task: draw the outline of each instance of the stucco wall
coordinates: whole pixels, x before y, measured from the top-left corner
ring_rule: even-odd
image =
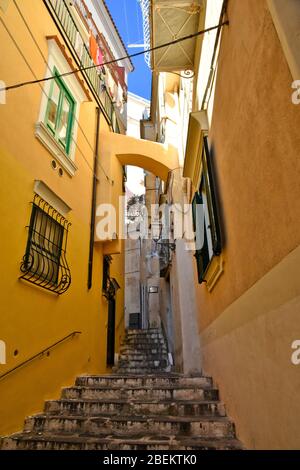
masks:
[[[292,104],[291,74],[265,0],[230,0],[228,6],[229,28],[224,29],[221,47],[213,119],[209,137],[212,148],[212,156],[216,169],[224,227],[224,273],[210,294],[204,285],[198,287],[199,317],[205,372],[212,375],[219,386],[230,415],[234,418],[239,436],[248,448],[299,448],[300,442],[297,430],[300,414],[298,399],[299,381],[299,369],[291,364],[291,343],[300,336],[299,325],[299,265],[297,248],[300,242],[300,187],[299,183],[300,167],[299,107]]]
[[[224,224],[224,249],[225,271],[211,295],[204,286],[199,288],[201,303],[205,304],[205,317],[201,319],[201,328],[205,327],[212,321],[231,303],[259,279],[300,243],[299,206],[300,190],[299,180],[300,164],[299,108],[291,103],[291,76],[265,0],[258,0],[254,9],[252,0],[239,1],[231,0],[229,6],[230,27],[224,30],[220,58],[213,119],[209,137],[212,148],[212,157],[216,170]],[[240,22],[241,14],[245,21]]]
[[[107,303],[101,294],[102,284],[103,250],[102,244],[97,244],[94,253],[93,288],[88,292],[87,286],[94,147],[96,123],[96,105],[92,102],[84,102],[81,107],[79,120],[85,134],[79,131],[77,143],[82,152],[76,151],[75,160],[78,169],[76,175],[71,177],[65,173],[62,177],[50,167],[53,157],[34,135],[35,125],[38,119],[42,95],[41,89],[37,84],[25,88],[12,91],[7,94],[7,104],[0,106],[0,151],[1,173],[0,197],[1,243],[1,290],[0,339],[5,341],[7,348],[7,364],[0,367],[0,376],[74,331],[82,331],[81,335],[62,344],[45,356],[30,363],[0,381],[0,436],[21,429],[26,416],[43,410],[44,400],[59,398],[62,387],[73,384],[76,375],[87,373],[103,373],[107,372],[106,363]],[[35,180],[41,180],[72,209],[67,217],[71,224],[66,255],[71,271],[72,281],[70,289],[60,297],[19,280],[21,260],[25,252],[33,197]],[[34,78],[18,51],[4,29],[0,28],[1,55],[0,76],[7,84]],[[45,63],[16,11],[15,7],[11,1],[4,18],[14,37],[38,77],[45,76]],[[49,54],[45,34],[60,36],[43,2],[23,1],[20,5],[45,57]],[[116,324],[118,328],[116,340],[117,348],[123,326],[120,322],[123,315],[124,275],[124,257],[120,254],[113,257],[112,274],[119,282],[121,289],[117,295]],[[110,175],[115,180],[114,192],[122,193],[122,168],[117,159]],[[103,172],[99,171],[99,185],[107,187],[108,183]],[[101,127],[109,131],[108,125],[102,116]]]

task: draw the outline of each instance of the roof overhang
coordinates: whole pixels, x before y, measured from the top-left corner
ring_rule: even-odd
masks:
[[[203,0],[152,0],[151,6],[152,32],[152,48],[160,45],[171,42],[179,38],[191,35],[197,32],[199,27],[201,15],[203,8]],[[155,71],[194,70],[194,61],[196,44],[197,38],[193,38],[152,52],[152,67]]]

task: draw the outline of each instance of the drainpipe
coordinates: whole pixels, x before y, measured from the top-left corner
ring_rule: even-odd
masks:
[[[96,201],[97,179],[97,168],[99,156],[99,140],[100,124],[100,120],[101,112],[99,106],[96,109],[96,129],[94,161],[93,172],[92,198],[91,205],[91,210],[90,233],[89,255],[88,270],[88,290],[90,290],[92,286],[93,257],[94,255],[94,240],[96,212]]]

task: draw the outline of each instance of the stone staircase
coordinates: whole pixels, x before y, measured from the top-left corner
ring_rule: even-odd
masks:
[[[157,328],[153,328],[146,330],[127,330],[125,337],[121,345],[118,365],[113,370],[114,372],[128,374],[149,374],[158,372],[171,372],[171,367],[169,361],[166,341],[161,330]]]
[[[23,432],[2,439],[1,448],[5,450],[150,450],[227,450],[242,449],[241,443],[236,439],[234,423],[226,416],[224,406],[219,400],[218,390],[214,387],[211,378],[202,376],[186,376],[165,371],[169,366],[166,346],[163,336],[159,331],[150,330],[146,333],[134,331],[127,332],[116,374],[101,376],[82,376],[77,378],[75,386],[63,389],[61,399],[46,402],[44,413],[26,418]]]

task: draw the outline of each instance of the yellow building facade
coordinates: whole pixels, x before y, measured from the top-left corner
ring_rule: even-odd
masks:
[[[164,322],[173,324],[175,366],[180,370],[198,369],[213,377],[227,406],[228,413],[235,421],[239,437],[248,449],[298,449],[300,442],[297,430],[300,412],[297,396],[299,387],[299,234],[299,82],[299,26],[300,10],[297,2],[276,0],[211,0],[186,3],[184,8],[177,2],[170,3],[154,0],[151,4],[150,26],[152,45],[158,46],[171,39],[171,34],[183,36],[214,28],[179,48],[178,44],[169,46],[168,53],[160,49],[152,54],[153,84],[151,115],[152,123],[144,122],[144,136],[161,139],[178,146],[180,167],[177,175],[170,176],[164,197],[170,205],[184,200],[202,205],[204,216],[199,227],[205,235],[203,245],[184,251],[181,240],[176,240],[176,252],[172,254],[167,274],[161,282],[161,314]],[[184,76],[190,70],[190,79]]]
[[[109,254],[110,268],[109,278],[118,282],[115,316],[115,351],[117,352],[123,331],[124,261],[122,243],[118,245],[118,251],[110,249],[109,243],[93,242],[94,235],[91,229],[91,216],[93,192],[107,194],[105,202],[114,202],[123,192],[124,175],[122,165],[116,158],[108,163],[102,149],[100,133],[111,133],[122,128],[122,120],[117,120],[112,101],[105,89],[97,89],[99,76],[91,73],[73,73],[80,65],[91,66],[92,60],[77,22],[80,10],[73,21],[72,10],[62,1],[59,10],[55,2],[25,0],[21,2],[0,2],[1,81],[5,86],[38,79],[57,73],[58,78],[5,92],[5,104],[0,106],[1,204],[1,242],[2,246],[0,338],[6,349],[5,364],[0,365],[0,434],[4,435],[21,428],[25,416],[42,409],[44,400],[58,395],[62,386],[72,383],[76,375],[83,373],[105,373],[111,370],[107,363],[108,300],[103,294],[103,276],[104,256]]]

